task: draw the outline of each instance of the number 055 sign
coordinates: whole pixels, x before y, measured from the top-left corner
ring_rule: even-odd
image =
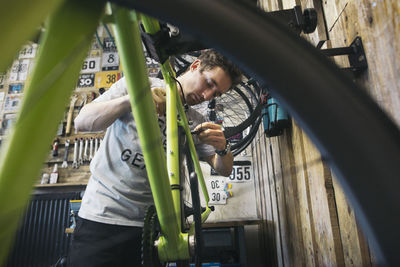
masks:
[[[230,176],[229,177],[229,182],[236,182],[238,183],[243,182],[247,182],[252,181],[253,177],[251,162],[252,161],[234,161],[233,165],[234,164],[232,172]]]

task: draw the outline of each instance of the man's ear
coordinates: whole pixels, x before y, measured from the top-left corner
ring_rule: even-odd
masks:
[[[192,71],[196,71],[195,70],[200,67],[201,61],[198,59],[195,60],[195,62],[194,60],[190,66],[190,70]]]

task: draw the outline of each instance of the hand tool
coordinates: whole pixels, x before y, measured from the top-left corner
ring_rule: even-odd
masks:
[[[65,133],[67,135],[69,135],[71,131],[71,127],[73,114],[75,105],[77,98],[76,94],[75,96],[74,94],[71,99],[70,105],[67,117],[67,121]]]
[[[83,163],[83,138],[80,138],[79,143],[79,150],[78,161],[78,165],[82,165]]]
[[[78,161],[77,163],[78,153],[78,140],[79,139],[75,138],[74,149],[74,154],[72,167],[75,168],[79,168]]]
[[[70,140],[66,140],[65,145],[65,151],[63,163],[62,162],[61,168],[67,168],[68,166],[68,158],[69,150]]]
[[[93,155],[93,147],[94,139],[92,136],[90,139],[90,147],[89,151],[90,149],[89,157],[89,161],[91,161],[93,157],[94,153]]]
[[[85,138],[84,152],[83,155],[83,161],[87,161],[89,160],[88,153],[88,149],[89,139],[87,138]]]

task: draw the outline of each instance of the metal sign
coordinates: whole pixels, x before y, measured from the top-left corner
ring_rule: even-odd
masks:
[[[101,58],[100,57],[96,57],[94,58],[86,58],[83,63],[81,71],[81,73],[90,73],[99,72],[100,70],[100,62]]]
[[[225,189],[226,181],[225,183],[226,178],[216,177],[214,178],[206,179],[206,184],[209,196],[209,204],[218,205],[224,205],[226,204],[227,196]]]
[[[22,93],[23,89],[23,84],[19,83],[20,84],[10,84],[9,87],[8,94],[18,94]]]
[[[95,74],[91,73],[93,74],[81,74],[79,77],[77,87],[93,87],[94,85]]]
[[[35,44],[31,44],[33,45],[26,45],[20,50],[19,55],[19,59],[23,59],[34,58],[36,56],[37,46],[39,45]]]
[[[95,87],[98,88],[108,88],[114,83],[120,79],[121,77],[122,76],[120,71],[109,71],[105,72],[100,72],[96,73],[95,82]]]
[[[4,106],[4,112],[14,112],[18,110],[20,103],[22,100],[22,94],[17,94],[13,95],[8,95],[6,98]]]
[[[252,170],[251,161],[234,161],[233,166],[234,164],[233,169],[231,174],[228,179],[229,179],[229,182],[235,183],[239,183],[248,182],[252,181],[253,174]]]
[[[115,43],[114,38],[106,37],[103,40],[103,52],[116,52],[117,50],[116,44]]]
[[[0,89],[4,88],[4,84],[6,76],[5,73],[0,73]]]
[[[15,60],[11,68],[10,73],[9,80],[13,82],[18,81],[25,81],[27,77],[30,60],[28,59],[25,59],[21,60]]]
[[[105,71],[114,70],[118,70],[119,68],[119,59],[118,52],[103,52],[102,59],[102,70]]]
[[[5,92],[0,92],[0,107],[1,109],[3,105],[3,101],[5,96]]]

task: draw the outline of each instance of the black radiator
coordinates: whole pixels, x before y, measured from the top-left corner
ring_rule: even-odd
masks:
[[[34,195],[26,211],[20,227],[17,233],[13,249],[9,255],[8,261],[6,266],[10,267],[29,266],[35,267],[44,266],[48,267],[60,264],[62,258],[67,256],[70,242],[70,235],[65,234],[65,229],[70,225],[69,218],[70,207],[68,202],[71,200],[81,199],[81,192],[70,192],[68,193],[55,193]]]

